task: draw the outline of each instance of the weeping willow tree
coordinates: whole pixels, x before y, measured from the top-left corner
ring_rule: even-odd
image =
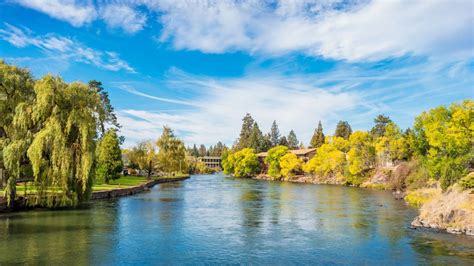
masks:
[[[37,81],[34,87],[36,98],[30,115],[24,112],[18,113],[16,119],[20,121],[26,121],[31,117],[34,123],[39,129],[27,151],[28,156],[31,162],[37,193],[28,199],[30,204],[50,207],[73,206],[81,202],[89,197],[94,173],[94,159],[95,141],[97,129],[97,107],[101,104],[100,97],[96,91],[81,83],[66,84],[59,78],[48,75]]]
[[[32,121],[29,115],[32,109],[31,106],[34,100],[35,96],[33,88],[34,81],[29,71],[6,64],[0,60],[0,160],[0,168],[4,174],[6,181],[5,195],[9,205],[16,196],[16,180],[23,176],[27,176],[31,170],[26,151],[30,144],[33,136],[32,130]],[[24,119],[19,119],[19,117],[24,117]]]

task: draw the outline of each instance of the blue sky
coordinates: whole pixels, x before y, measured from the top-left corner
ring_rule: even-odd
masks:
[[[277,120],[282,134],[287,134],[292,128],[306,145],[320,119],[326,134],[332,134],[338,120],[348,120],[354,130],[368,130],[377,114],[387,114],[404,129],[411,126],[416,115],[429,108],[474,97],[474,2],[468,0],[382,1],[357,0],[291,1],[146,1],[5,0],[0,2],[0,55],[6,62],[30,68],[36,78],[48,73],[61,75],[67,82],[101,80],[109,93],[123,127],[120,133],[126,137],[125,147],[142,140],[158,138],[163,125],[169,125],[189,145],[202,143],[208,145],[221,141],[231,145],[238,135],[242,118],[248,111],[257,120],[262,131],[268,131],[273,120]]]

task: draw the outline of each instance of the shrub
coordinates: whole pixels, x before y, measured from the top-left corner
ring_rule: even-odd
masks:
[[[470,189],[474,188],[474,172],[471,172],[460,180],[459,183],[463,189]]]

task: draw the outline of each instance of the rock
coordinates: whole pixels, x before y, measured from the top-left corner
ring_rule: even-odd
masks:
[[[465,234],[474,235],[474,195],[471,190],[450,189],[450,190],[439,197],[423,205],[420,210],[420,215],[414,219],[411,225],[417,227],[424,227],[439,230],[444,230],[449,233],[458,234]]]

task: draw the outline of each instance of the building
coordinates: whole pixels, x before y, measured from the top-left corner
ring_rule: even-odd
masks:
[[[203,163],[208,167],[214,169],[221,169],[221,157],[208,156],[204,156],[199,158],[199,161]]]
[[[305,163],[311,159],[315,154],[317,149],[315,148],[307,148],[309,149],[304,149],[290,150],[288,151],[294,154],[299,158],[303,160]],[[268,153],[266,152],[260,152],[262,153],[258,153],[257,155],[260,161],[263,163],[265,158],[266,157]]]
[[[304,163],[308,162],[311,158],[313,158],[316,153],[317,148],[307,148],[309,149],[304,149],[290,150],[288,151],[296,155],[298,158],[302,159]],[[265,163],[265,159],[268,153],[266,152],[262,152],[257,154],[258,159],[261,165],[261,169],[262,173],[264,173],[268,170],[267,168],[267,164]]]

